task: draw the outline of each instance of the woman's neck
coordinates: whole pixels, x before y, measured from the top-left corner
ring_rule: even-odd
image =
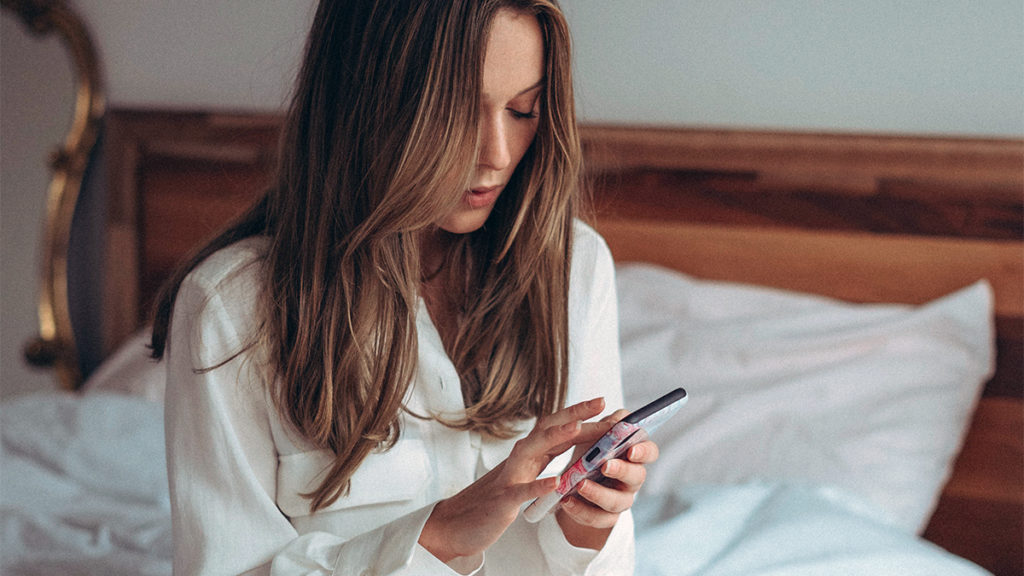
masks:
[[[450,253],[455,236],[437,227],[423,232],[420,241],[420,272],[421,276],[420,291],[432,320],[446,347],[451,344],[457,331],[458,321],[457,307],[453,297],[454,292],[448,284],[452,281],[453,275],[445,268],[450,265]]]
[[[445,264],[447,253],[450,248],[452,241],[451,235],[439,228],[433,227],[421,233],[420,242],[420,268],[421,282],[427,284],[437,278]]]

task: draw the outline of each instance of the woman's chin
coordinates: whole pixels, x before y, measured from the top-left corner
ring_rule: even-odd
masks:
[[[438,224],[438,228],[452,234],[466,234],[474,232],[480,229],[486,222],[491,212],[491,206],[485,208],[471,209],[462,208]]]
[[[486,220],[487,219],[467,219],[463,220],[461,219],[453,222],[446,222],[442,223],[438,226],[440,229],[452,234],[468,234],[477,231],[482,227]]]

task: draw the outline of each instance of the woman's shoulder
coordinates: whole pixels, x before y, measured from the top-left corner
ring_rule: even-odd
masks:
[[[178,290],[174,306],[175,323],[184,320],[190,328],[178,336],[190,340],[201,339],[200,365],[215,365],[237,353],[243,348],[259,325],[260,296],[265,282],[262,269],[269,240],[263,237],[251,237],[234,243],[215,252],[203,260],[185,276]],[[172,334],[176,329],[172,325]]]
[[[216,324],[226,320],[234,325],[235,331],[243,332],[247,330],[259,307],[258,303],[265,286],[265,276],[262,272],[270,239],[263,237],[251,237],[236,242],[215,252],[203,260],[186,275],[179,288],[174,306],[188,311],[202,327],[210,323]]]
[[[183,288],[197,289],[204,292],[217,292],[227,289],[258,289],[262,276],[259,272],[266,255],[269,239],[262,236],[255,236],[240,240],[211,254],[190,271],[184,280]]]
[[[585,249],[597,251],[607,251],[608,249],[603,237],[588,223],[583,220],[576,218],[573,223],[574,242],[579,246],[583,246]]]
[[[572,266],[574,276],[582,274],[590,278],[608,276],[613,275],[614,266],[612,256],[609,247],[601,235],[589,224],[577,218],[574,223]]]

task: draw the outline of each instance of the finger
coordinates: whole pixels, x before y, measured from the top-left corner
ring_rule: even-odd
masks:
[[[526,462],[533,464],[526,473],[535,477],[553,458],[566,449],[558,450],[560,446],[572,446],[582,429],[582,423],[576,419],[563,424],[535,430],[515,443],[508,458],[516,470],[522,467],[517,463]]]
[[[612,424],[605,422],[585,422],[581,424],[579,432],[572,438],[568,441],[555,446],[551,450],[551,454],[558,455],[574,446],[578,446],[582,449],[589,448],[599,439],[611,429]]]
[[[619,487],[628,492],[637,492],[643,484],[646,478],[646,468],[642,465],[619,459],[615,459],[607,462],[602,466],[601,472],[607,478],[617,482],[609,484],[614,487]]]
[[[561,512],[577,523],[586,526],[597,528],[610,528],[614,526],[617,520],[619,515],[614,513],[609,512],[577,496],[573,496],[563,501],[561,507]]]
[[[587,502],[600,509],[613,514],[618,514],[630,508],[634,500],[634,492],[618,489],[589,480],[585,480],[578,486],[578,495]]]
[[[545,495],[555,490],[557,486],[558,477],[548,477],[515,485],[508,492],[510,498],[518,505]]]
[[[526,437],[516,443],[510,456],[523,457],[531,461],[543,461],[544,465],[554,457],[578,443],[597,440],[607,430],[588,422],[585,426],[582,422],[600,413],[604,407],[604,398],[596,398],[591,400],[573,405],[558,411],[542,419]],[[575,440],[579,433],[585,430],[586,434],[582,440]]]
[[[587,401],[578,403],[564,408],[544,417],[538,424],[538,427],[545,427],[561,425],[574,420],[585,421],[598,415],[604,410],[605,402],[603,397],[599,397]]]
[[[613,424],[619,422],[624,418],[629,415],[630,411],[623,409],[619,409],[601,419],[604,422],[608,422]]]
[[[631,447],[627,452],[626,456],[629,461],[636,463],[648,464],[654,462],[658,459],[660,452],[658,445],[652,441],[648,440],[637,444]]]

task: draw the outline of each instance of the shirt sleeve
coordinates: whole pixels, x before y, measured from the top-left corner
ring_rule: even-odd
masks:
[[[165,424],[174,547],[174,572],[178,574],[337,574],[450,575],[459,574],[418,545],[418,538],[433,506],[426,506],[349,540],[322,531],[300,535],[276,504],[277,456],[270,420],[272,408],[256,354],[243,350],[244,319],[251,318],[253,297],[246,298],[246,290],[233,290],[231,284],[204,282],[193,274],[183,283],[176,302],[166,357],[168,375]],[[463,574],[479,569],[482,557],[466,570]]]

